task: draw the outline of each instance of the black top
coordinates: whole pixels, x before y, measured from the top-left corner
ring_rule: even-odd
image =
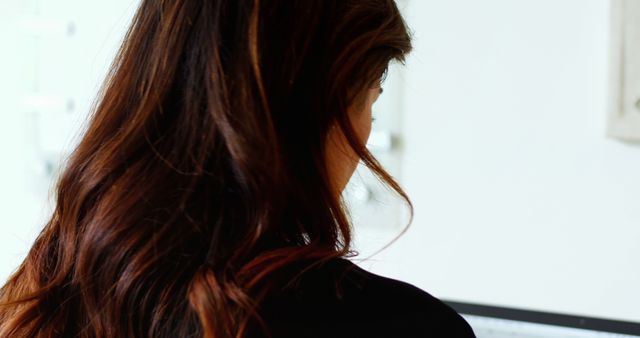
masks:
[[[305,272],[292,284],[284,288],[279,288],[275,296],[268,297],[263,303],[260,312],[271,331],[272,338],[348,338],[375,338],[379,337],[398,338],[423,338],[434,337],[457,338],[475,338],[473,331],[467,322],[453,309],[428,293],[410,284],[371,273],[361,268],[347,259],[337,258]]]

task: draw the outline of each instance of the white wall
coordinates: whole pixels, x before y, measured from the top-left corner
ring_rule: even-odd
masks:
[[[401,178],[417,209],[414,221],[408,232],[387,250],[360,265],[382,274],[406,280],[441,298],[532,309],[640,321],[640,149],[640,145],[623,143],[606,137],[609,2],[604,0],[547,0],[525,1],[501,0],[410,0],[406,18],[415,32],[415,50],[406,66],[403,127],[405,144]],[[367,224],[358,225],[362,237],[371,233]],[[361,244],[362,251],[373,251],[374,242]]]
[[[48,219],[51,209],[51,180],[59,160],[72,146],[99,86],[114,55],[137,3],[133,0],[90,1],[82,0],[63,0],[51,1],[21,0],[17,1],[0,1],[0,44],[3,48],[0,58],[0,164],[0,281],[4,281],[25,257],[36,236]]]

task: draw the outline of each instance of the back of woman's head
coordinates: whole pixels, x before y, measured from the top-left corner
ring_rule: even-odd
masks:
[[[349,107],[361,104],[363,93],[380,79],[392,59],[402,61],[411,47],[407,30],[393,0],[142,0],[94,108],[81,140],[68,159],[56,186],[56,205],[52,215],[23,262],[0,291],[0,337],[239,337],[245,334],[251,319],[259,320],[254,308],[273,286],[269,277],[298,261],[318,262],[354,253],[350,250],[350,223],[339,192],[332,185],[325,163],[325,145],[329,128],[338,127],[361,160],[400,195],[407,197],[356,136],[348,116]]]

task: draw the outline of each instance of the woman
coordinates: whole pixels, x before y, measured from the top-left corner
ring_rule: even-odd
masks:
[[[451,308],[414,286],[366,272],[344,258],[352,255],[350,225],[340,193],[360,160],[408,202],[406,194],[364,147],[371,128],[371,106],[382,91],[381,82],[390,60],[403,61],[411,46],[405,23],[392,0],[143,0],[105,83],[84,134],[56,184],[56,208],[25,259],[0,291],[0,337],[380,337],[474,337],[467,323]]]

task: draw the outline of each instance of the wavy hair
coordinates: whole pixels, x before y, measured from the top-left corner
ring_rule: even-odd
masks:
[[[254,320],[264,327],[256,308],[273,287],[276,273],[301,262],[321,263],[333,258],[352,255],[350,221],[343,199],[332,187],[325,163],[325,143],[329,129],[337,124],[362,162],[411,206],[408,196],[357,138],[348,115],[348,107],[361,101],[363,93],[384,75],[391,60],[404,62],[404,57],[411,49],[410,34],[393,0],[142,0],[92,107],[82,136],[63,166],[55,183],[55,209],[22,263],[0,290],[0,337],[181,337],[238,338],[246,336]]]

